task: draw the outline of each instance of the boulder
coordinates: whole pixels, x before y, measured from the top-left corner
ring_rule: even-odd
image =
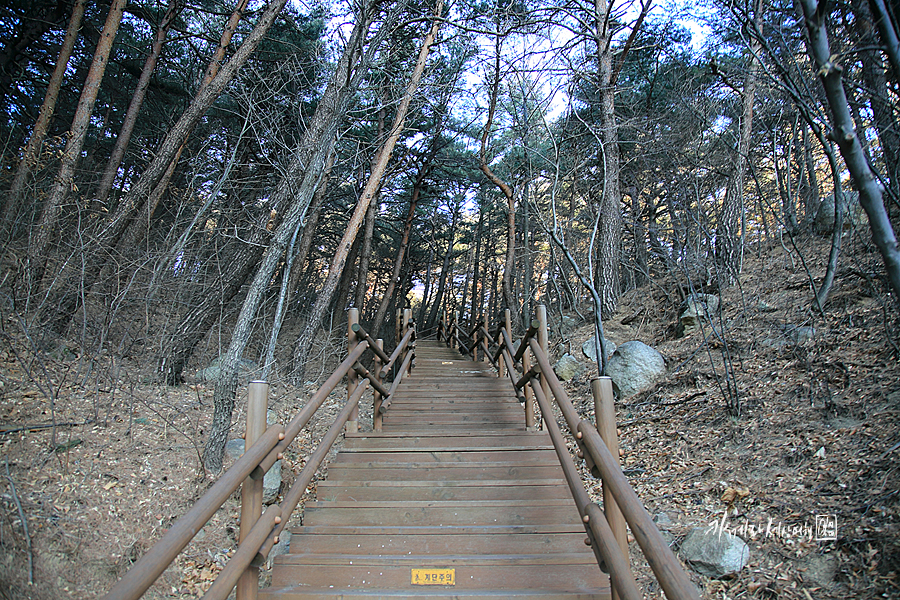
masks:
[[[627,398],[643,391],[653,388],[658,382],[664,378],[666,371],[665,360],[659,352],[647,345],[639,341],[630,341],[622,344],[617,348],[607,365],[607,375],[611,377],[614,388],[618,393],[620,398]]]
[[[585,368],[575,357],[567,353],[559,359],[553,367],[554,371],[559,379],[562,381],[567,381],[579,376],[584,372]]]
[[[845,190],[842,194],[843,222],[843,228],[848,229],[858,227],[865,227],[868,221],[867,217],[859,202],[858,192]],[[835,206],[833,194],[830,194],[820,201],[814,222],[814,230],[821,235],[830,235],[833,229],[835,218]]]
[[[718,312],[720,305],[719,297],[714,295],[699,293],[693,293],[682,304],[680,308],[679,320],[676,330],[676,337],[684,337],[692,334],[701,329],[700,318],[710,319]]]
[[[816,334],[815,328],[810,326],[787,326],[784,331],[786,336],[790,339],[793,344],[797,345],[801,345],[808,341],[812,340]]]
[[[559,327],[560,327],[560,332],[563,333],[569,332],[575,329],[577,322],[575,318],[568,316],[562,316]]]
[[[202,381],[211,382],[218,380],[221,376],[221,363],[225,357],[221,356],[211,362],[208,367],[197,372],[196,376],[198,380]],[[253,361],[246,359],[240,359],[238,366],[238,375],[239,379],[248,380],[252,379],[260,370],[258,365]]]
[[[282,460],[277,460],[265,475],[263,485],[263,503],[267,505],[274,503],[280,491],[282,483]],[[244,452],[245,444],[243,439],[233,439],[226,442],[226,452],[232,459],[237,460]]]
[[[738,572],[749,562],[749,547],[742,539],[716,526],[694,528],[681,544],[680,553],[682,557],[694,570],[703,575],[716,578],[723,578]]]
[[[582,345],[582,354],[593,362],[597,363],[597,350],[599,347],[598,338],[596,335],[584,341]],[[606,346],[606,357],[608,361],[616,349],[616,343],[604,338],[604,342]]]

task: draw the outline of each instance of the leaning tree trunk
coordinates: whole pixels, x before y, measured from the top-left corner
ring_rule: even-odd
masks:
[[[151,77],[154,71],[169,29],[173,23],[179,11],[178,0],[169,0],[168,8],[158,29],[153,43],[144,65],[115,144],[94,198],[97,203],[104,204],[107,200],[134,130],[140,110],[149,88]]]
[[[809,51],[817,74],[824,88],[827,101],[830,108],[835,140],[849,172],[859,192],[860,202],[868,216],[874,242],[882,255],[889,282],[896,299],[900,298],[900,255],[895,234],[883,203],[882,190],[866,160],[856,132],[842,82],[842,67],[834,61],[830,51],[825,22],[826,15],[819,11],[817,0],[800,0],[809,37]]]
[[[99,277],[104,265],[104,257],[113,256],[113,250],[135,214],[144,206],[151,192],[164,174],[184,140],[255,50],[288,0],[270,0],[253,30],[249,33],[235,53],[210,82],[194,99],[167,135],[141,177],[129,190],[118,204],[115,212],[108,222],[98,232],[89,252],[85,252],[83,263],[70,269],[62,278],[62,283],[52,299],[46,303],[57,312],[51,320],[51,327],[58,332],[65,328],[80,305],[83,289],[90,289]]]
[[[381,184],[381,180],[394,147],[404,127],[405,119],[410,103],[421,79],[430,49],[440,26],[444,0],[438,0],[431,29],[425,38],[405,94],[399,106],[388,137],[380,151],[365,188],[352,216],[331,263],[326,281],[314,305],[309,318],[295,344],[293,378],[298,381],[303,379],[313,339],[321,324],[321,320],[331,300],[350,248],[357,235],[366,211]]]
[[[68,142],[62,156],[60,168],[56,178],[56,182],[43,208],[38,226],[29,242],[26,263],[26,291],[30,294],[38,291],[45,268],[48,248],[61,215],[63,203],[73,186],[75,167],[85,141],[93,110],[116,34],[122,19],[127,0],[115,0],[111,6],[89,70],[85,80],[75,115],[70,129]]]
[[[495,35],[494,72],[494,77],[491,88],[491,95],[487,121],[483,130],[479,156],[481,170],[489,180],[501,190],[507,202],[507,244],[501,285],[504,301],[507,308],[514,311],[518,310],[511,285],[510,277],[514,267],[516,230],[515,223],[515,201],[513,189],[503,181],[490,169],[487,159],[487,142],[493,123],[500,84],[500,58],[502,42],[502,38],[499,32]]]
[[[404,3],[402,2],[387,16],[363,56],[362,49],[371,22],[368,14],[360,15],[330,82],[320,100],[297,151],[272,197],[275,201],[289,205],[282,221],[278,226],[249,287],[248,293],[242,306],[232,338],[221,364],[222,373],[216,384],[214,395],[214,415],[204,453],[204,465],[212,471],[220,471],[234,407],[238,364],[250,335],[251,326],[263,297],[296,226],[304,216],[315,192],[321,183],[327,157],[330,153],[340,120],[346,112],[363,76],[377,49],[392,27]]]
[[[40,151],[52,117],[65,73],[77,39],[87,0],[77,0],[73,8],[66,34],[52,75],[49,81],[47,91],[31,136],[28,141],[8,195],[1,222],[5,225],[12,223],[19,205],[24,188],[31,172],[38,162]]]
[[[147,201],[141,218],[131,220],[122,238],[118,243],[119,248],[128,249],[136,247],[147,232],[153,216],[173,176],[180,158],[187,144],[187,139],[193,128],[185,133],[183,140],[160,181],[156,184]],[[229,18],[221,34],[219,43],[199,86],[197,96],[201,95],[205,89],[213,80],[220,70],[225,54],[238,25],[246,10],[249,0],[238,0],[237,5]]]

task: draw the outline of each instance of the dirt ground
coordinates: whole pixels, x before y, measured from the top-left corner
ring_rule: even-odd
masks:
[[[724,521],[750,545],[750,563],[735,577],[717,581],[689,572],[706,599],[769,598],[900,598],[900,528],[898,522],[900,431],[900,378],[897,307],[879,293],[880,258],[863,250],[843,260],[824,318],[810,303],[809,273],[822,275],[828,244],[816,239],[802,248],[805,261],[788,245],[747,254],[742,284],[724,292],[722,316],[694,335],[676,340],[673,329],[681,299],[674,280],[657,282],[625,296],[619,313],[605,321],[607,337],[617,343],[638,339],[658,349],[667,360],[668,378],[653,390],[617,402],[623,468],[651,515],[665,514],[671,522],[664,524],[675,551],[690,529]],[[92,598],[106,591],[214,481],[201,467],[200,456],[212,413],[212,385],[189,378],[186,384],[170,388],[153,382],[150,353],[97,351],[68,340],[45,343],[15,314],[4,308],[0,356],[0,598],[23,599]],[[145,597],[172,599],[199,598],[235,548],[239,507],[236,495],[228,500]],[[346,397],[341,386],[327,400],[321,415],[286,456],[287,486],[302,467]],[[275,377],[269,402],[280,422],[287,422],[316,389],[312,383],[297,387]],[[580,344],[591,336],[590,326],[582,324],[553,338],[555,355],[568,350],[581,358]],[[582,415],[594,416],[588,383],[596,367],[565,385]],[[663,597],[636,545],[632,544],[632,561],[646,597]],[[321,373],[331,372],[341,351],[340,335],[320,344]],[[815,540],[816,517],[833,516],[837,524],[837,540]],[[814,337],[796,345],[783,332],[789,326],[815,327]],[[245,387],[239,393],[233,438],[243,431]],[[729,387],[736,388],[742,414],[731,416],[725,409]],[[586,476],[591,492],[599,494],[599,483]],[[215,355],[206,355],[193,366],[205,366]]]

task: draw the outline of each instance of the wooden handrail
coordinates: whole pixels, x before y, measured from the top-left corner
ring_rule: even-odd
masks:
[[[407,347],[415,335],[415,328],[411,327],[403,337],[401,341],[390,356],[381,370],[382,377],[386,376],[389,373],[395,362],[400,355]]]
[[[285,433],[281,425],[272,425],[254,445],[250,447],[193,506],[187,513],[177,520],[165,535],[133,565],[103,598],[103,600],[136,600],[149,588],[222,505],[259,464]]]
[[[354,391],[289,491],[284,495],[281,505],[270,506],[252,526],[225,567],[204,597],[209,600],[221,600],[227,597],[248,567],[258,566],[264,562],[316,472],[350,418],[370,384],[390,402],[390,397],[414,358],[414,352],[407,352],[403,362],[403,370],[388,393],[377,376],[357,362],[369,348],[381,359],[389,358],[388,363],[379,373],[386,373],[400,354],[415,344],[415,325],[411,325],[390,359],[361,325],[350,326],[359,341],[337,368],[286,427],[273,425],[257,440],[169,530],[104,596],[102,600],[136,600],[141,597],[222,505],[247,478],[260,480],[313,417],[324,401],[346,374],[357,373],[364,378]]]
[[[630,568],[618,546],[608,523],[597,506],[597,513],[592,515],[591,506],[596,506],[590,499],[570,454],[565,440],[555,420],[551,418],[545,420],[549,433],[569,487],[589,534],[592,549],[599,555],[598,559],[606,566],[615,589],[622,600],[641,600],[642,596],[637,587]],[[532,386],[543,415],[552,414],[549,402],[540,386]]]
[[[528,344],[541,369],[542,377],[546,380],[569,427],[582,449],[589,453],[592,460],[600,472],[604,485],[608,485],[666,596],[671,600],[699,600],[697,591],[653,522],[651,517],[627,480],[618,463],[612,456],[593,425],[579,416],[554,372],[548,358],[536,340],[531,339]],[[538,392],[539,386],[531,386],[538,399],[544,394]],[[549,428],[552,419],[546,419]]]
[[[410,363],[414,357],[414,353],[408,353],[402,364],[397,377],[395,378],[387,395],[383,400],[379,410],[380,414],[385,414],[391,405],[393,395],[403,378],[408,369]]]
[[[253,562],[256,566],[263,564],[281,532],[282,532],[316,472],[341,433],[344,425],[359,402],[367,386],[365,382],[358,386],[341,411],[337,416],[316,449],[308,458],[306,464],[287,493],[283,495],[280,507],[284,518],[272,531],[259,548]]]

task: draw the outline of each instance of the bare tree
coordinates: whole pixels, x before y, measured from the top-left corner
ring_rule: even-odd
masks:
[[[167,34],[179,11],[179,0],[169,0],[168,8],[159,25],[156,34],[125,116],[114,147],[97,190],[94,196],[95,201],[102,204],[106,202],[133,133],[141,107],[143,103],[150,85],[150,80],[162,51]]]
[[[826,28],[826,11],[821,10],[817,0],[799,0],[804,16],[804,20],[809,37],[808,49],[817,74],[824,88],[834,130],[832,134],[853,180],[859,191],[860,203],[868,216],[874,242],[882,255],[889,281],[896,300],[900,302],[900,252],[894,231],[884,206],[881,187],[867,161],[855,129],[842,81],[843,68],[831,53]]]

